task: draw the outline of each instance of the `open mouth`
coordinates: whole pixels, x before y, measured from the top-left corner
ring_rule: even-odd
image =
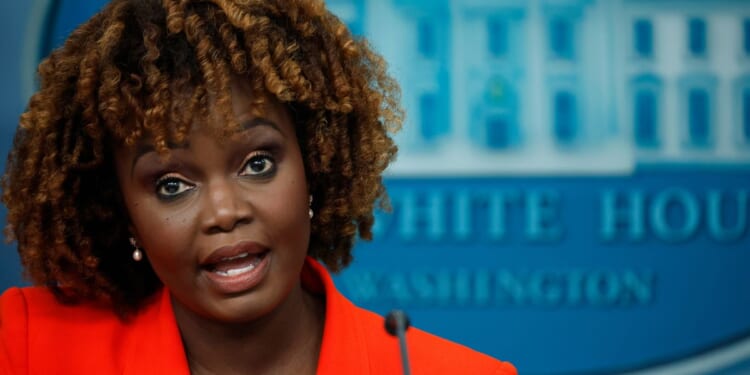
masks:
[[[220,276],[230,277],[253,271],[264,259],[267,253],[265,252],[258,254],[251,254],[246,252],[234,256],[223,258],[214,263],[208,264],[203,267],[208,271],[214,273]]]
[[[200,267],[205,277],[212,289],[221,294],[231,294],[244,293],[250,291],[262,282],[270,269],[271,258],[269,249],[252,242],[241,242],[235,245],[222,247],[214,251],[209,257],[202,261]]]

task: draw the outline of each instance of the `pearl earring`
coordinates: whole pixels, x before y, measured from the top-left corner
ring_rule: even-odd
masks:
[[[314,216],[314,213],[312,207],[311,207],[313,199],[313,198],[311,194],[309,197],[309,204],[308,215],[311,220]]]
[[[133,254],[132,252],[132,257],[134,261],[138,262],[142,260],[143,256],[142,252],[138,246],[135,239],[132,237],[129,238],[130,243],[134,249]]]

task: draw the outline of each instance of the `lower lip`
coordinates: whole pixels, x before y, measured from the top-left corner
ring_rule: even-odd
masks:
[[[216,291],[223,294],[234,294],[247,291],[258,285],[264,278],[269,267],[270,259],[270,254],[266,253],[261,261],[253,269],[234,275],[223,275],[206,270],[202,270],[203,273]]]

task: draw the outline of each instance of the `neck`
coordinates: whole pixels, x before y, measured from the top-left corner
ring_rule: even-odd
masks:
[[[173,300],[175,317],[179,328],[192,374],[264,374],[268,373],[281,374],[315,374],[322,340],[323,324],[325,317],[323,302],[297,285],[287,299],[273,311],[262,318],[255,321],[239,323],[226,323],[218,322],[196,315]]]

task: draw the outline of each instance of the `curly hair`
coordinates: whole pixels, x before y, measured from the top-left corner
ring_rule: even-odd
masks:
[[[312,223],[309,253],[336,272],[350,263],[355,238],[371,239],[374,208],[387,200],[381,174],[397,153],[390,135],[400,127],[403,119],[397,83],[387,74],[385,61],[361,38],[355,38],[339,19],[327,11],[322,0],[115,0],[72,33],[64,44],[39,65],[40,86],[22,115],[2,182],[2,199],[8,208],[6,236],[18,242],[18,250],[27,276],[37,284],[48,286],[61,302],[98,301],[110,306],[121,316],[136,311],[161,285],[148,263],[130,261],[128,218],[115,174],[113,144],[133,144],[147,135],[161,153],[187,136],[195,116],[207,116],[210,107],[226,119],[219,131],[232,132],[238,125],[232,113],[230,84],[234,78],[246,80],[254,92],[284,103],[292,112],[316,214]]]

